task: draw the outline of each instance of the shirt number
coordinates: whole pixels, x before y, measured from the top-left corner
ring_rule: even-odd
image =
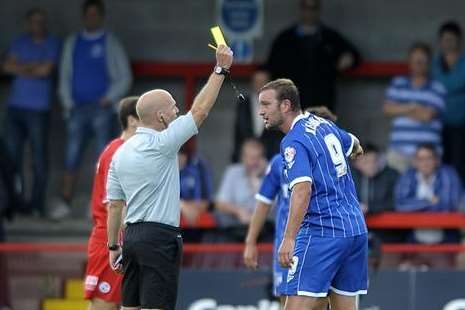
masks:
[[[329,152],[338,177],[341,177],[347,174],[347,165],[340,141],[335,135],[331,133],[324,138],[326,146]]]

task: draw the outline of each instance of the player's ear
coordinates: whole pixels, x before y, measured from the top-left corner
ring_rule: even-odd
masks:
[[[281,102],[280,109],[281,107],[281,112],[290,112],[292,109],[291,103],[289,99],[285,99]]]

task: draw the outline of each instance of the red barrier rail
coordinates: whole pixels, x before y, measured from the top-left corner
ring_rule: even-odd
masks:
[[[64,243],[0,243],[0,253],[4,252],[8,253],[15,252],[42,252],[63,253],[78,252],[82,253],[87,251],[87,244],[83,243],[76,243],[74,244]],[[465,252],[465,245],[461,244],[436,244],[432,245],[418,244],[382,244],[382,251],[385,253],[454,253]],[[235,253],[242,252],[244,248],[244,244],[238,243],[203,243],[199,244],[184,244],[184,253],[188,254],[197,253]],[[258,249],[263,252],[271,252],[273,248],[273,244],[269,243],[258,244]]]
[[[465,228],[465,215],[457,212],[443,213],[434,213],[430,212],[420,213],[421,212],[412,213],[386,212],[380,214],[367,216],[366,220],[367,224],[370,229],[398,229],[421,228],[443,228],[447,229],[454,228]]]
[[[194,99],[195,82],[197,78],[207,77],[212,71],[214,63],[168,63],[147,62],[141,61],[136,61],[132,63],[134,75],[140,77],[176,77],[184,79],[185,85],[184,89],[185,97],[185,106],[188,110]],[[355,69],[347,71],[345,74],[346,76],[374,78],[381,77],[388,77],[396,75],[402,75],[408,73],[408,68],[406,64],[401,62],[386,62],[380,61],[378,62],[369,62],[363,63]],[[236,64],[232,69],[232,77],[249,77],[257,68],[257,64]]]
[[[465,214],[457,212],[443,213],[423,212],[411,213],[389,212],[373,215],[368,215],[366,218],[367,224],[370,229],[399,229],[422,228],[444,228],[449,229],[458,228],[465,228]],[[181,227],[186,228],[198,228],[207,229],[216,227],[216,222],[212,214],[206,212],[201,214],[195,224],[188,224],[185,220],[181,218]]]

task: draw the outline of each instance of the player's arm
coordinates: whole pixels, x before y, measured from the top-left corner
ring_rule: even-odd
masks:
[[[268,214],[271,208],[271,204],[260,201],[257,200],[256,207],[253,213],[249,226],[247,234],[245,241],[244,257],[244,261],[245,265],[249,268],[256,269],[258,266],[258,261],[257,240],[266,220]]]
[[[192,114],[197,127],[198,129],[205,120],[217,99],[219,92],[225,78],[225,76],[220,74],[212,73],[209,78],[208,81],[196,97],[190,110]],[[216,51],[216,65],[223,68],[228,70],[231,66],[233,59],[233,54],[230,48],[223,45],[219,45]]]
[[[292,189],[288,219],[282,243],[279,252],[279,260],[281,265],[285,267],[289,267],[291,266],[295,243],[295,239],[307,211],[311,195],[311,182],[302,182],[294,185]]]

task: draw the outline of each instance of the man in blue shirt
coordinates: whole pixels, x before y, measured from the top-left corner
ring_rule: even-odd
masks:
[[[63,55],[60,65],[59,94],[67,120],[67,145],[65,161],[65,173],[63,183],[62,201],[52,213],[52,217],[56,219],[62,218],[69,214],[77,175],[86,143],[93,135],[95,139],[95,155],[100,154],[106,145],[112,137],[112,127],[114,118],[115,106],[119,101],[129,90],[132,78],[127,57],[123,48],[116,36],[104,29],[105,7],[103,2],[99,0],[86,0],[83,5],[83,16],[84,30],[78,33],[70,35],[64,44]]]
[[[211,175],[206,162],[190,150],[184,145],[178,154],[178,158],[180,173],[180,187],[181,209],[181,214],[184,220],[186,220],[189,225],[195,225],[200,215],[204,212],[206,212],[212,200],[212,184]]]
[[[5,72],[14,76],[10,94],[7,102],[6,135],[9,153],[14,162],[15,169],[21,174],[22,168],[23,151],[26,140],[30,142],[33,160],[33,185],[31,199],[25,206],[25,211],[30,212],[34,210],[39,212],[41,216],[45,216],[45,208],[44,204],[47,184],[47,149],[48,119],[51,101],[52,81],[52,75],[59,56],[60,45],[58,40],[47,33],[46,22],[46,14],[44,10],[35,7],[26,13],[27,31],[14,40],[8,52],[3,68]]]
[[[289,310],[312,309],[326,306],[328,293],[331,289],[330,297],[332,309],[355,309],[356,305],[355,296],[367,293],[367,257],[368,253],[367,230],[359,205],[347,158],[362,152],[357,138],[340,129],[333,123],[310,113],[302,115],[298,91],[293,82],[287,79],[279,79],[266,84],[259,93],[260,114],[263,118],[267,129],[278,129],[287,134],[281,144],[281,155],[284,159],[284,172],[291,193],[289,213],[286,227],[278,254],[281,266],[288,267],[284,294],[288,296],[285,309]]]

